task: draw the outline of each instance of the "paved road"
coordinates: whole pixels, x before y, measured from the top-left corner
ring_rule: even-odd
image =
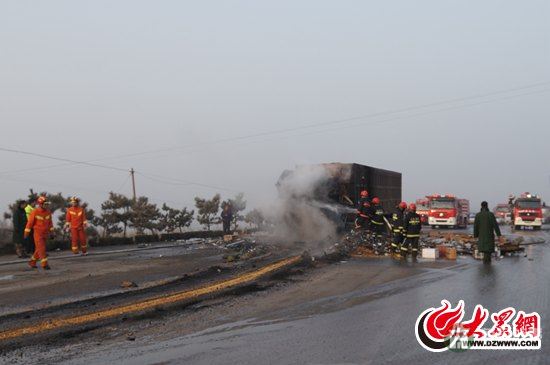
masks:
[[[415,339],[414,326],[418,314],[430,307],[439,305],[442,298],[454,302],[464,299],[469,317],[475,304],[481,304],[493,312],[512,305],[527,312],[534,311],[541,313],[543,334],[550,328],[550,285],[550,247],[546,244],[527,246],[527,256],[507,257],[488,267],[468,257],[461,258],[455,263],[444,261],[400,264],[386,259],[356,259],[319,268],[267,290],[201,305],[191,309],[169,313],[163,316],[93,331],[59,343],[22,350],[22,354],[12,353],[6,360],[18,359],[23,363],[54,361],[69,364],[119,363],[124,364],[231,364],[303,364],[365,363],[412,364],[478,364],[482,362],[505,364],[546,364],[550,355],[549,347],[543,340],[542,351],[471,351],[460,353],[433,354],[422,349]],[[525,234],[525,236],[550,238],[547,232]]]

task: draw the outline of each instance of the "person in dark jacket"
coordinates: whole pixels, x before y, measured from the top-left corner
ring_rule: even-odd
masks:
[[[231,230],[230,228],[233,217],[232,208],[230,203],[226,203],[223,208],[221,215],[223,227],[223,231],[225,235],[231,234]]]
[[[403,243],[403,239],[405,211],[407,208],[407,202],[402,202],[396,207],[396,211],[392,215],[391,219],[392,231],[392,241],[390,253],[395,255],[399,253],[399,246]]]
[[[32,231],[31,232],[28,237],[24,240],[24,244],[27,255],[31,255],[35,252],[35,248],[34,235]],[[24,208],[26,214],[26,218],[27,222],[31,213],[35,208],[36,204],[36,201],[38,197],[34,195],[32,195],[27,202]]]
[[[385,224],[384,217],[385,213],[379,198],[375,197],[372,200],[369,212],[370,221],[370,225],[371,231],[375,238],[379,240],[381,239],[384,233],[385,229]]]
[[[483,262],[489,264],[491,261],[491,255],[495,248],[495,232],[501,241],[502,239],[501,231],[493,213],[489,210],[487,201],[483,201],[481,204],[481,211],[475,216],[474,231],[474,237],[478,239],[478,251],[483,253]]]
[[[24,233],[25,227],[27,223],[27,219],[25,210],[25,206],[27,205],[26,201],[20,200],[16,202],[16,206],[13,212],[13,232],[12,239],[15,249],[17,256],[21,258],[25,258],[29,256],[25,253],[25,248],[24,246],[26,241],[24,238]]]
[[[422,226],[421,221],[421,217],[416,212],[416,204],[412,203],[409,206],[409,213],[405,216],[403,228],[405,239],[400,249],[402,258],[405,259],[409,250],[412,254],[413,261],[416,261],[418,253],[419,242],[420,234]]]

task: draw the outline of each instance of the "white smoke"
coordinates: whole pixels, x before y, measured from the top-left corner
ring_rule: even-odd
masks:
[[[282,244],[291,245],[298,245],[315,253],[321,252],[337,241],[338,218],[344,211],[353,211],[330,201],[327,196],[334,180],[329,170],[321,165],[313,166],[302,166],[291,172],[284,173],[278,183],[279,199],[266,213],[267,217],[274,225],[274,235]]]

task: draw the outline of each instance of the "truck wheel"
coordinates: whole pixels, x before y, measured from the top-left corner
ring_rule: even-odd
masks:
[[[534,225],[533,230],[537,230],[537,231],[541,229],[541,227],[539,226],[535,226]]]
[[[521,226],[517,225],[515,225],[514,228],[514,230],[520,230],[521,228]]]
[[[453,225],[449,226],[449,229],[455,229],[455,227],[456,226]]]

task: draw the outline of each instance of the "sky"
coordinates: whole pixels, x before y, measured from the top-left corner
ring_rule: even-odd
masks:
[[[30,152],[79,161],[91,161],[114,168],[74,164],[0,150],[0,211],[17,198],[26,197],[29,188],[80,196],[97,209],[110,191],[131,195],[128,169],[135,168],[137,194],[149,196],[153,202],[177,207],[192,206],[194,196],[210,197],[219,191],[224,199],[244,191],[250,208],[266,205],[276,197],[275,182],[283,170],[302,164],[329,162],[356,162],[403,173],[403,198],[409,201],[431,193],[450,193],[470,199],[475,208],[483,199],[493,204],[505,201],[508,194],[529,191],[550,200],[550,1],[326,1],[318,0],[284,1],[124,1],[42,1],[8,0],[0,2],[0,148]]]

